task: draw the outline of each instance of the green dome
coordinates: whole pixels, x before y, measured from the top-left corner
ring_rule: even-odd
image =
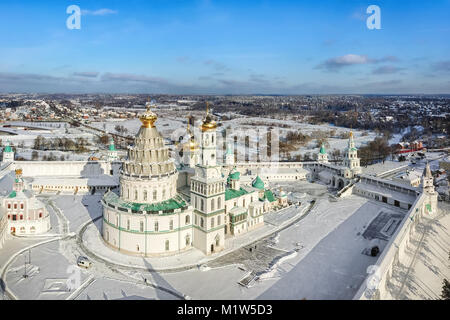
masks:
[[[320,149],[319,153],[322,154],[326,154],[326,151],[323,144],[322,143]]]
[[[253,187],[261,190],[264,189],[264,183],[260,177],[258,175],[252,183],[252,185]]]
[[[109,141],[109,150],[112,151],[116,151],[116,150],[113,138],[111,137]]]
[[[9,141],[8,141],[4,149],[4,152],[13,152],[12,149],[12,147],[10,145]]]

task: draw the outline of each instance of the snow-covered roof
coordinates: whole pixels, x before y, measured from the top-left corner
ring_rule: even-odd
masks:
[[[367,190],[366,191],[375,193],[385,197],[394,199],[406,203],[413,204],[416,198],[415,196],[401,192],[395,191],[390,189],[383,186],[379,186],[374,184],[361,182],[359,182],[355,185],[359,189]]]

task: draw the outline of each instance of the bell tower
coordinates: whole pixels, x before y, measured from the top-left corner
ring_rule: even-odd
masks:
[[[14,160],[14,152],[11,146],[9,141],[8,140],[3,151],[3,157],[2,162],[6,163],[15,161]]]
[[[211,254],[223,250],[224,246],[225,210],[225,184],[226,180],[221,173],[222,167],[217,165],[216,158],[216,132],[217,124],[209,113],[209,107],[207,102],[206,107],[206,114],[201,126],[201,162],[195,166],[195,174],[191,179],[191,202],[194,207],[194,246],[200,249],[206,254]]]
[[[344,166],[348,167],[352,172],[354,174],[356,174],[361,173],[360,162],[360,160],[357,155],[357,149],[354,142],[353,136],[353,132],[351,131],[350,131],[347,150],[346,151],[344,161]]]
[[[422,192],[426,197],[424,203],[424,210],[425,214],[429,214],[429,215],[433,214],[437,212],[437,193],[435,190],[433,182],[433,178],[429,164],[430,163],[427,163],[425,168],[424,169],[422,179]]]
[[[318,162],[323,163],[328,163],[328,158],[327,153],[325,149],[324,144],[322,143],[319,151],[318,158]]]

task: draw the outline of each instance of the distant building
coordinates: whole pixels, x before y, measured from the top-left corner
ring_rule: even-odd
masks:
[[[3,157],[2,162],[5,163],[9,163],[14,161],[14,152],[12,147],[11,146],[9,141],[7,141],[6,144],[5,148],[3,150]]]
[[[21,168],[15,170],[16,175],[13,186],[13,191],[6,197],[2,201],[2,206],[4,210],[4,214],[7,218],[7,227],[8,232],[14,235],[20,235],[41,234],[46,232],[51,228],[49,214],[42,202],[35,198],[34,194],[29,190],[25,189]]]
[[[328,163],[328,156],[323,143],[322,142],[318,155],[318,159],[317,157],[318,162],[323,163]]]

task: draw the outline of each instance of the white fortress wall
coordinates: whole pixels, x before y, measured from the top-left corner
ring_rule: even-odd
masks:
[[[395,299],[389,287],[389,283],[393,273],[393,269],[401,260],[403,264],[408,265],[411,259],[406,253],[410,245],[410,240],[415,231],[415,227],[422,218],[424,213],[424,202],[427,198],[426,194],[421,193],[416,199],[397,230],[392,237],[384,249],[377,261],[373,266],[369,267],[367,280],[365,280],[357,292],[353,299],[356,300],[387,299]]]
[[[97,176],[102,174],[111,175],[117,175],[121,166],[120,162],[112,162],[101,160],[96,161],[15,161],[10,167],[11,171],[17,168],[22,168],[24,176],[34,177],[35,176],[82,176],[80,177]]]

